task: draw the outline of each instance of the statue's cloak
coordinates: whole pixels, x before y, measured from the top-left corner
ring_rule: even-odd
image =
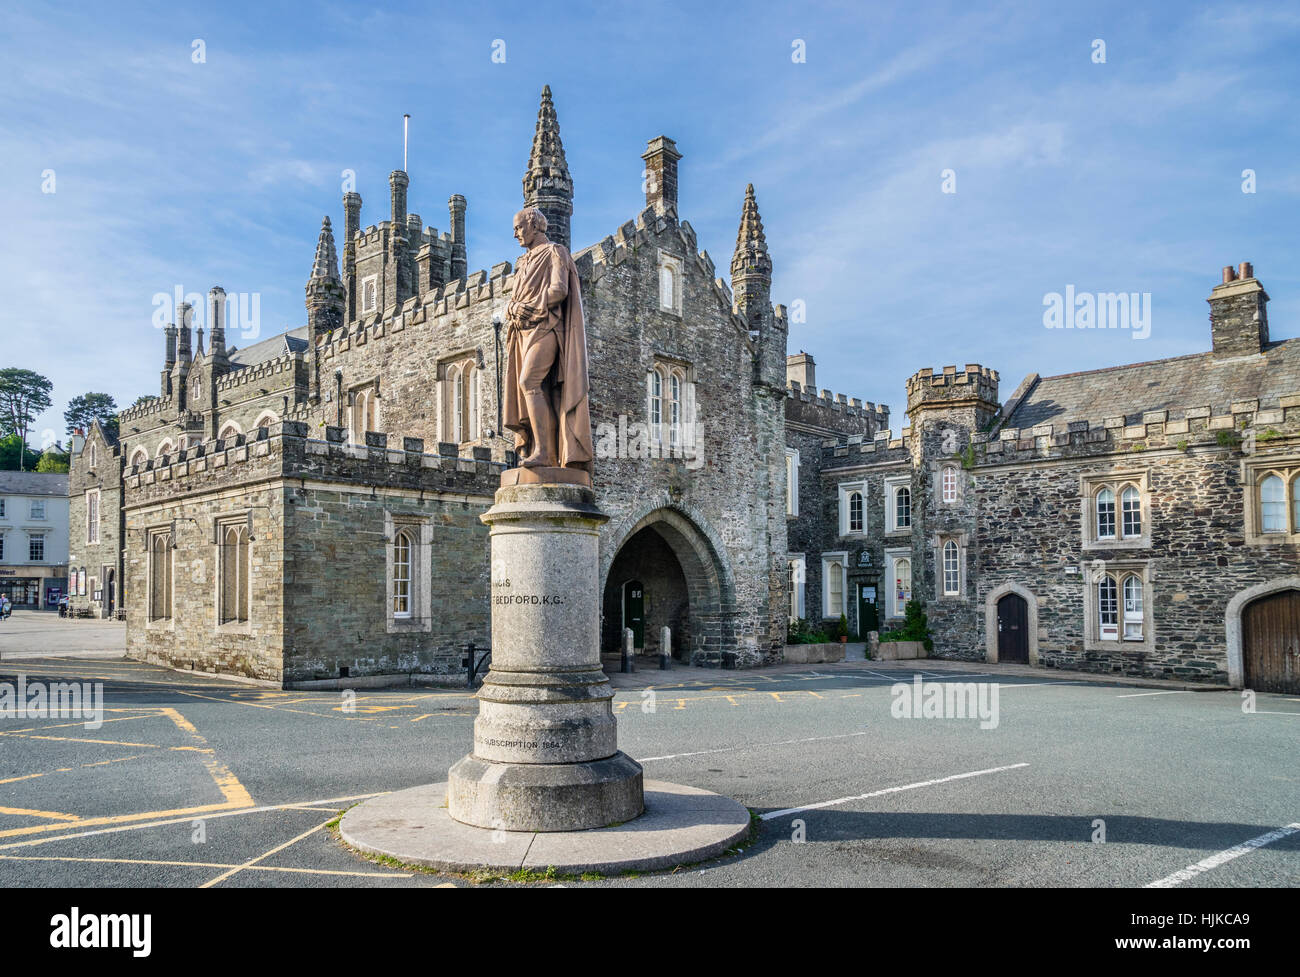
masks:
[[[528,250],[517,263],[513,278],[511,308],[533,323],[532,328],[521,328],[512,320],[507,335],[507,360],[503,396],[503,426],[514,433],[517,452],[522,456],[531,452],[534,440],[520,392],[519,380],[523,359],[533,344],[553,330],[558,340],[558,352],[545,385],[558,419],[558,466],[590,471],[594,453],[589,410],[589,374],[580,281],[575,263],[566,248],[552,241]]]

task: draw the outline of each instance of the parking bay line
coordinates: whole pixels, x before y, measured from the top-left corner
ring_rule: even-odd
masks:
[[[1027,767],[1027,762],[1013,764],[953,775],[946,777],[887,788],[854,796],[835,799],[767,813],[760,816],[760,820],[765,821],[805,811],[825,808],[899,792]]]
[[[252,868],[259,862],[281,851],[327,827],[334,819],[332,818],[252,859],[217,876],[199,887],[205,889],[210,888],[246,869]]]
[[[666,755],[639,758],[638,762],[646,762],[697,756],[741,750],[819,741],[840,739],[867,735],[867,730],[853,733],[816,737],[812,737],[765,743],[745,744],[736,746]]]
[[[1172,690],[1168,691],[1163,691],[1142,693],[1126,694],[1115,696],[1119,698],[1146,697],[1151,696],[1156,696],[1174,694],[1190,694],[1192,690]]]
[[[372,872],[333,870],[298,867],[247,865],[243,866],[227,863],[190,862],[174,860],[134,859],[98,857],[46,856],[24,856],[0,854],[0,860],[61,862],[107,864],[145,865],[177,867],[242,869],[248,871],[257,871],[354,877],[411,878],[412,874],[396,874],[392,872]]]
[[[1227,849],[1163,878],[1147,884],[1144,888],[1172,888],[1227,862],[1300,831],[1300,822],[1290,824]]]

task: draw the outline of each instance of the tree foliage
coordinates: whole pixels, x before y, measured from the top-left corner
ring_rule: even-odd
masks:
[[[115,439],[118,435],[117,406],[113,397],[105,393],[90,392],[73,398],[64,414],[68,434],[72,434],[78,427],[88,432],[92,422],[98,420],[102,429]]]
[[[17,436],[20,444],[18,455],[18,470],[26,470],[26,445],[30,428],[37,417],[51,406],[52,382],[44,376],[29,370],[18,368],[0,368],[0,434]]]

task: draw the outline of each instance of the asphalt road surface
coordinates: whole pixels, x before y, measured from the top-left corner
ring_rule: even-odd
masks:
[[[1300,698],[1260,694],[1249,713],[1239,692],[1136,687],[980,665],[856,662],[736,673],[686,669],[624,678],[615,702],[621,748],[644,764],[647,778],[698,786],[737,798],[760,817],[757,837],[735,855],[672,872],[563,883],[599,886],[1142,886],[1154,883],[1186,887],[1295,886],[1300,880]],[[326,827],[344,808],[378,793],[445,779],[446,768],[470,749],[476,701],[464,690],[411,689],[301,692],[257,688],[108,657],[6,657],[0,661],[0,695],[24,682],[103,682],[103,724],[96,729],[70,718],[0,718],[0,886],[422,886],[483,884],[462,878],[396,869],[365,860],[343,848]],[[978,718],[899,718],[892,686],[918,675],[929,682],[998,683],[996,725]]]

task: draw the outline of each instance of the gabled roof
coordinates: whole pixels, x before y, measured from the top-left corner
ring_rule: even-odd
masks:
[[[0,471],[0,495],[25,495],[32,496],[67,497],[69,489],[69,475],[65,473],[47,473]]]
[[[1005,427],[1026,429],[1044,423],[1063,424],[1073,421],[1099,421],[1124,414],[1128,423],[1138,423],[1144,411],[1169,410],[1169,420],[1182,419],[1189,408],[1210,406],[1214,415],[1230,413],[1232,402],[1259,399],[1261,409],[1277,409],[1279,397],[1300,392],[1300,337],[1271,343],[1258,355],[1223,357],[1210,352],[1042,378],[1033,385],[1005,422]]]
[[[307,349],[308,327],[304,325],[261,341],[242,349],[238,349],[230,354],[229,358],[232,365],[238,367],[250,366],[276,358],[290,352],[301,352]]]

